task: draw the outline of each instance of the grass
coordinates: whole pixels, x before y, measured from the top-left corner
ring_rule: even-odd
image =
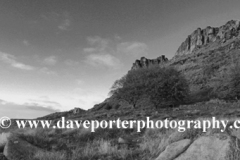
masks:
[[[217,134],[221,133],[220,129],[209,129],[207,133],[204,133],[200,130],[192,129],[188,129],[184,132],[180,133],[175,129],[143,129],[142,133],[137,133],[136,128],[132,129],[118,129],[115,127],[112,129],[98,129],[93,133],[88,129],[83,128],[77,129],[32,129],[20,129],[12,131],[13,134],[18,136],[22,140],[27,142],[37,147],[38,151],[29,159],[38,160],[81,160],[96,160],[101,159],[108,160],[137,160],[154,159],[159,156],[160,153],[164,151],[169,144],[183,139],[188,139],[195,140],[200,136],[208,134],[209,135]],[[190,119],[197,119],[201,121],[211,118],[215,114],[218,119],[229,119],[228,116],[236,117],[237,112],[240,108],[240,102],[228,102],[216,99],[191,105],[186,105],[180,106],[178,110],[167,109],[159,110],[157,114],[154,113],[155,120],[159,120],[162,117],[176,117],[179,119],[189,119],[186,115],[190,116]],[[131,137],[139,140],[135,146],[123,145],[118,144],[118,137]],[[239,141],[233,140],[231,155],[229,160],[235,160],[233,156],[237,157],[240,154],[237,148]],[[0,142],[3,142],[7,137],[3,134],[0,138]],[[234,133],[227,131],[226,134],[238,136],[239,133]],[[234,118],[230,119],[230,125],[234,119]],[[135,112],[139,114],[140,110]],[[144,115],[144,111],[140,114]]]
[[[87,145],[83,148],[78,148],[75,150],[73,152],[72,160],[76,160],[81,159],[81,160],[98,159],[102,159],[100,158],[107,159],[115,159],[130,160],[133,155],[132,151],[127,148],[126,146],[124,147],[118,148],[118,146],[117,145],[113,145],[112,146],[111,141],[107,140],[99,139],[101,140],[95,140],[91,142],[87,143]]]
[[[52,152],[42,151],[40,150],[33,156],[33,160],[66,160],[67,157],[65,153],[59,152]]]

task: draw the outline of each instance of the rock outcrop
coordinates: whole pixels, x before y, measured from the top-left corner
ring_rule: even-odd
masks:
[[[75,107],[73,110],[73,114],[78,114],[82,112],[83,112],[85,111],[80,108]]]
[[[133,62],[132,70],[142,68],[146,68],[150,67],[157,66],[161,65],[168,61],[168,59],[163,55],[155,59],[148,59],[144,57],[140,57],[142,58],[140,60],[136,60],[134,64]]]
[[[186,148],[191,144],[191,140],[189,139],[185,139],[181,140],[177,142],[171,144],[166,147],[166,148],[159,156],[156,160],[171,160],[175,158],[180,154],[185,151]]]
[[[10,138],[4,148],[4,152],[3,153],[5,157],[7,157],[8,160],[24,160],[33,159],[29,157],[31,157],[39,150],[40,150],[39,148],[29,143],[28,142],[18,138],[14,136]]]
[[[230,143],[231,145],[231,139],[228,137],[219,137],[215,135],[213,136],[208,136],[204,137],[204,136],[199,138],[193,142],[187,150],[177,158],[175,160],[219,160],[224,160],[228,159],[227,156],[229,155],[231,148]]]
[[[226,41],[235,37],[239,36],[240,25],[240,21],[232,20],[220,27],[211,27],[209,26],[204,29],[199,28],[186,38],[186,39],[180,46],[175,54],[175,57],[181,56],[183,55],[190,54],[194,51],[204,46],[212,43],[215,42],[225,43]]]
[[[193,136],[196,138],[187,139],[184,139],[176,141],[177,142],[170,143],[166,146],[165,150],[161,152],[157,158],[154,160],[224,160],[239,159],[238,155],[240,153],[237,146],[234,144],[239,141],[239,139],[235,139],[233,135],[224,133],[212,133],[210,134],[205,134],[197,135]],[[180,134],[182,134],[178,132],[174,132],[173,134]],[[236,158],[231,158],[231,157],[235,157]]]
[[[1,133],[0,136],[0,152],[2,152],[8,140],[11,135],[11,133],[7,132],[9,133]]]

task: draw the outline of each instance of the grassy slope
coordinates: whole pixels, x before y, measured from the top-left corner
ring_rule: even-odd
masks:
[[[165,148],[169,143],[169,135],[175,130],[159,129],[146,129],[141,133],[137,133],[135,129],[98,129],[95,133],[91,133],[90,130],[84,128],[71,130],[71,129],[60,130],[50,129],[37,129],[27,129],[21,130],[13,129],[12,131],[18,138],[31,144],[40,149],[32,155],[29,159],[44,160],[66,159],[73,160],[96,160],[100,159],[119,160],[144,160],[156,158]],[[166,110],[166,109],[159,110],[158,113],[150,115],[153,119],[162,119],[167,117],[171,119],[195,119],[199,117],[203,117],[208,118],[212,116],[215,116],[219,118],[229,118],[238,117],[240,114],[240,102],[228,103],[224,101],[216,100],[212,100],[207,102],[203,102],[191,105],[180,106],[180,110],[174,111],[171,109]],[[131,145],[121,145],[117,143],[119,137],[129,138],[136,142]],[[186,132],[188,138],[193,139],[199,135],[204,134],[200,131],[196,130]],[[142,110],[138,110],[137,113],[142,113],[143,118],[147,113]],[[138,119],[134,113],[135,119]]]

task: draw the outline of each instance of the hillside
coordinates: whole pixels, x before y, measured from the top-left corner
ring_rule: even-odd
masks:
[[[230,73],[232,69],[240,60],[240,40],[239,29],[240,31],[239,21],[231,20],[224,25],[219,27],[208,27],[204,29],[197,28],[192,34],[191,33],[180,46],[172,59],[169,59],[162,55],[155,59],[150,59],[143,57],[133,63],[131,70],[146,68],[157,66],[162,67],[166,67],[170,66],[175,68],[184,74],[188,81],[193,97],[194,101],[199,102],[217,98],[222,99],[229,100],[229,90],[230,88],[229,83]],[[130,115],[132,115],[132,118],[139,117],[135,115],[141,115],[140,117],[146,116],[140,112],[146,109],[150,112],[145,115],[151,115],[152,110],[151,103],[150,103],[144,99],[140,102],[139,107],[140,111],[133,110],[134,114],[129,114],[131,107],[127,102],[120,101],[113,97],[110,97],[101,103],[96,105],[87,111],[76,114],[73,114],[73,110],[66,112],[52,114],[44,117],[48,119],[59,119],[62,115],[70,118],[93,119],[100,119],[104,118],[109,119],[116,117],[127,117],[131,119]]]
[[[131,70],[146,68],[157,66],[162,67],[166,67],[170,66],[175,68],[184,74],[188,81],[193,100],[188,103],[194,103],[203,101],[207,101],[211,99],[223,99],[229,101],[233,101],[229,96],[229,90],[230,88],[229,83],[230,73],[233,67],[238,64],[240,57],[240,38],[239,29],[240,31],[239,21],[231,20],[224,25],[219,27],[208,27],[204,29],[197,28],[192,34],[190,34],[177,50],[174,57],[169,60],[166,56],[162,55],[155,59],[148,59],[143,57],[133,63]],[[155,117],[159,116],[163,118],[172,114],[173,109],[162,109],[157,114],[152,114],[155,110],[147,99],[142,99],[139,103],[137,110],[132,108],[128,103],[118,100],[113,96],[108,98],[101,103],[86,111],[82,110],[78,113],[74,113],[74,110],[56,113],[39,118],[40,119],[59,119],[63,116],[68,118],[79,119],[113,119],[117,117],[121,117],[125,119],[143,118],[146,116],[150,116]],[[186,110],[182,113],[175,113],[173,117],[182,117],[185,111],[190,112]],[[160,114],[163,110],[165,114]]]
[[[162,55],[155,59],[150,59],[143,57],[139,60],[137,60],[133,63],[132,70],[157,66],[161,67],[165,67],[170,66],[175,68],[184,74],[187,79],[190,86],[190,89],[193,94],[204,94],[203,100],[208,100],[212,98],[228,99],[229,85],[229,77],[230,71],[234,66],[238,65],[240,58],[240,28],[239,21],[231,20],[224,25],[219,27],[208,27],[204,29],[199,28],[195,30],[192,34],[190,34],[177,50],[174,57],[169,60],[163,55]],[[115,105],[119,103],[112,97],[106,101],[101,104],[94,106],[94,108],[99,108],[99,106],[106,106],[106,103],[115,104]]]
[[[195,120],[199,121],[208,120],[215,117],[221,120],[229,119],[229,123],[224,132],[221,131],[222,127],[213,129],[208,129],[205,133],[201,129],[191,128],[183,132],[179,132],[176,128],[174,129],[159,128],[151,129],[144,128],[142,132],[136,132],[136,127],[132,129],[118,129],[114,127],[111,129],[104,129],[98,128],[95,133],[91,133],[90,130],[82,127],[77,129],[41,129],[43,128],[32,129],[28,128],[20,130],[16,129],[16,124],[12,126],[9,130],[0,130],[0,159],[15,160],[21,159],[28,160],[118,160],[221,160],[240,160],[240,129],[231,129],[230,125],[240,116],[240,102],[237,97],[232,97],[230,91],[230,80],[232,72],[240,60],[240,22],[231,20],[221,27],[208,27],[204,29],[199,28],[189,35],[177,50],[173,58],[169,59],[162,55],[155,59],[150,59],[142,57],[134,62],[131,71],[154,67],[173,67],[183,74],[186,78],[190,88],[190,97],[186,103],[172,107],[164,107],[154,108],[151,102],[147,99],[142,98],[138,103],[136,108],[124,101],[118,99],[113,95],[108,98],[101,103],[86,111],[79,108],[64,112],[57,112],[37,119],[53,120],[54,124],[64,116],[66,119],[79,120],[115,120],[119,118],[122,120],[144,120],[148,117],[153,120]]]

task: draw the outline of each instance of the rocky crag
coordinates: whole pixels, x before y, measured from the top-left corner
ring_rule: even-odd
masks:
[[[155,59],[148,59],[144,57],[141,57],[140,60],[136,60],[133,64],[132,68],[130,69],[134,69],[147,68],[153,66],[159,66],[164,65],[168,62],[170,61],[173,63],[179,61],[175,59],[181,58],[187,55],[196,53],[200,53],[206,52],[210,50],[215,50],[221,47],[226,47],[225,51],[229,52],[228,51],[237,47],[236,41],[235,41],[238,37],[239,39],[240,31],[240,21],[235,20],[231,20],[224,25],[219,27],[211,27],[209,26],[203,29],[199,28],[195,30],[192,34],[190,34],[177,50],[173,59],[169,60],[164,56],[166,55],[162,55]]]
[[[136,60],[131,69],[134,70],[134,69],[147,68],[153,66],[160,66],[169,61],[168,60],[164,55],[161,56],[155,59],[148,59],[144,57],[140,57],[142,58],[140,60]]]
[[[204,29],[199,28],[192,33],[192,34],[187,37],[185,41],[181,44],[176,53],[175,56],[180,56],[188,54],[191,54],[193,51],[203,47],[207,45],[215,42],[219,42],[224,43],[229,40],[235,37],[239,36],[240,24],[240,22],[235,20],[231,20],[224,25],[220,27],[211,27],[209,26]]]

